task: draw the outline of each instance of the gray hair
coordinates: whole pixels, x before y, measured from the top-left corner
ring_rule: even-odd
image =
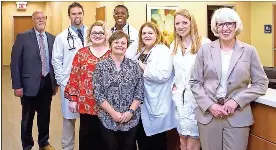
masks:
[[[243,28],[242,23],[240,17],[235,10],[234,10],[230,8],[219,8],[221,9],[217,9],[214,13],[211,20],[211,29],[215,36],[219,36],[217,29],[217,23],[234,22],[236,22],[235,35],[236,36],[238,36],[242,30]]]
[[[40,10],[37,10],[33,12],[32,17],[33,19],[37,13],[43,13],[44,15],[44,12]]]

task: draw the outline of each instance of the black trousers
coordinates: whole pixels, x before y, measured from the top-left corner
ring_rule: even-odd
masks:
[[[106,128],[102,125],[101,126],[102,132],[105,142],[105,143],[108,147],[108,150],[132,150],[133,148],[133,141],[135,137],[136,129],[137,131],[137,126],[132,128],[128,131],[116,131],[110,130]]]
[[[167,137],[166,133],[168,132],[164,132],[154,135],[150,136],[146,136],[141,119],[140,119],[137,130],[136,134],[136,138],[139,150],[167,150]],[[134,149],[136,150],[138,148]]]
[[[40,85],[40,88],[38,93],[37,96],[23,96],[21,99],[22,110],[21,131],[21,138],[23,150],[27,150],[31,149],[34,145],[32,134],[33,121],[35,114],[36,111],[37,113],[37,121],[38,133],[39,133],[38,137],[38,141],[39,147],[44,147],[48,145],[49,133],[50,116],[50,112],[52,97],[52,93],[51,80],[49,75],[45,76],[47,77],[42,77]]]
[[[80,114],[80,121],[79,140],[79,150],[106,150],[106,143],[104,143],[101,132],[101,123],[98,117],[99,116],[94,115],[84,114]]]

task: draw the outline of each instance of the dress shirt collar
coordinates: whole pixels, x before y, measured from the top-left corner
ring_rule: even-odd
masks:
[[[44,30],[42,33],[38,32],[34,27],[34,29],[37,37],[38,36],[41,34],[44,36],[42,37],[46,37],[46,34]]]
[[[72,30],[76,33],[78,33],[77,30],[78,28],[74,26],[70,25],[72,26],[70,26]],[[83,24],[80,28],[82,32],[82,36],[84,33],[84,26]]]

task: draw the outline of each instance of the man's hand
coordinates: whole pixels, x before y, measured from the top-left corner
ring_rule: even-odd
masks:
[[[53,96],[57,94],[59,86],[56,86],[54,90],[52,96],[53,94]]]
[[[77,102],[71,101],[69,103],[69,109],[72,113],[76,113],[77,111]]]
[[[21,89],[14,89],[14,95],[17,97],[23,97],[23,88],[19,88]]]
[[[122,114],[122,118],[121,123],[125,123],[129,121],[131,119],[133,115],[131,112],[127,111]]]
[[[122,113],[115,111],[114,112],[110,114],[112,118],[115,122],[121,122],[123,118]]]
[[[227,113],[232,114],[233,114],[238,106],[238,104],[236,103],[237,102],[232,99],[231,99],[227,101],[226,102],[223,106],[223,108]]]
[[[209,109],[209,110],[212,114],[213,116],[217,117],[221,117],[229,115],[222,107],[221,105],[217,104],[213,104]]]

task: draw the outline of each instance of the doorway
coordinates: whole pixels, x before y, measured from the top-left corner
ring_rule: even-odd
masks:
[[[224,7],[234,9],[234,6],[226,5],[207,5],[207,29],[208,27],[207,32],[207,37],[212,41],[216,41],[214,40],[219,39],[215,36],[214,36],[213,32],[211,30],[211,19],[214,12],[216,10],[220,8],[226,8]]]
[[[16,35],[19,33],[23,32],[32,28],[33,26],[32,20],[32,16],[13,16],[13,22],[14,24],[13,29],[14,33],[13,38],[13,45],[16,39]]]
[[[97,8],[96,9],[96,21],[99,20],[105,21],[106,20],[105,17],[105,6]]]
[[[273,31],[273,38],[274,40],[273,45],[274,59],[274,67],[276,67],[276,4],[273,4],[273,21],[274,19],[273,26],[274,26]]]

